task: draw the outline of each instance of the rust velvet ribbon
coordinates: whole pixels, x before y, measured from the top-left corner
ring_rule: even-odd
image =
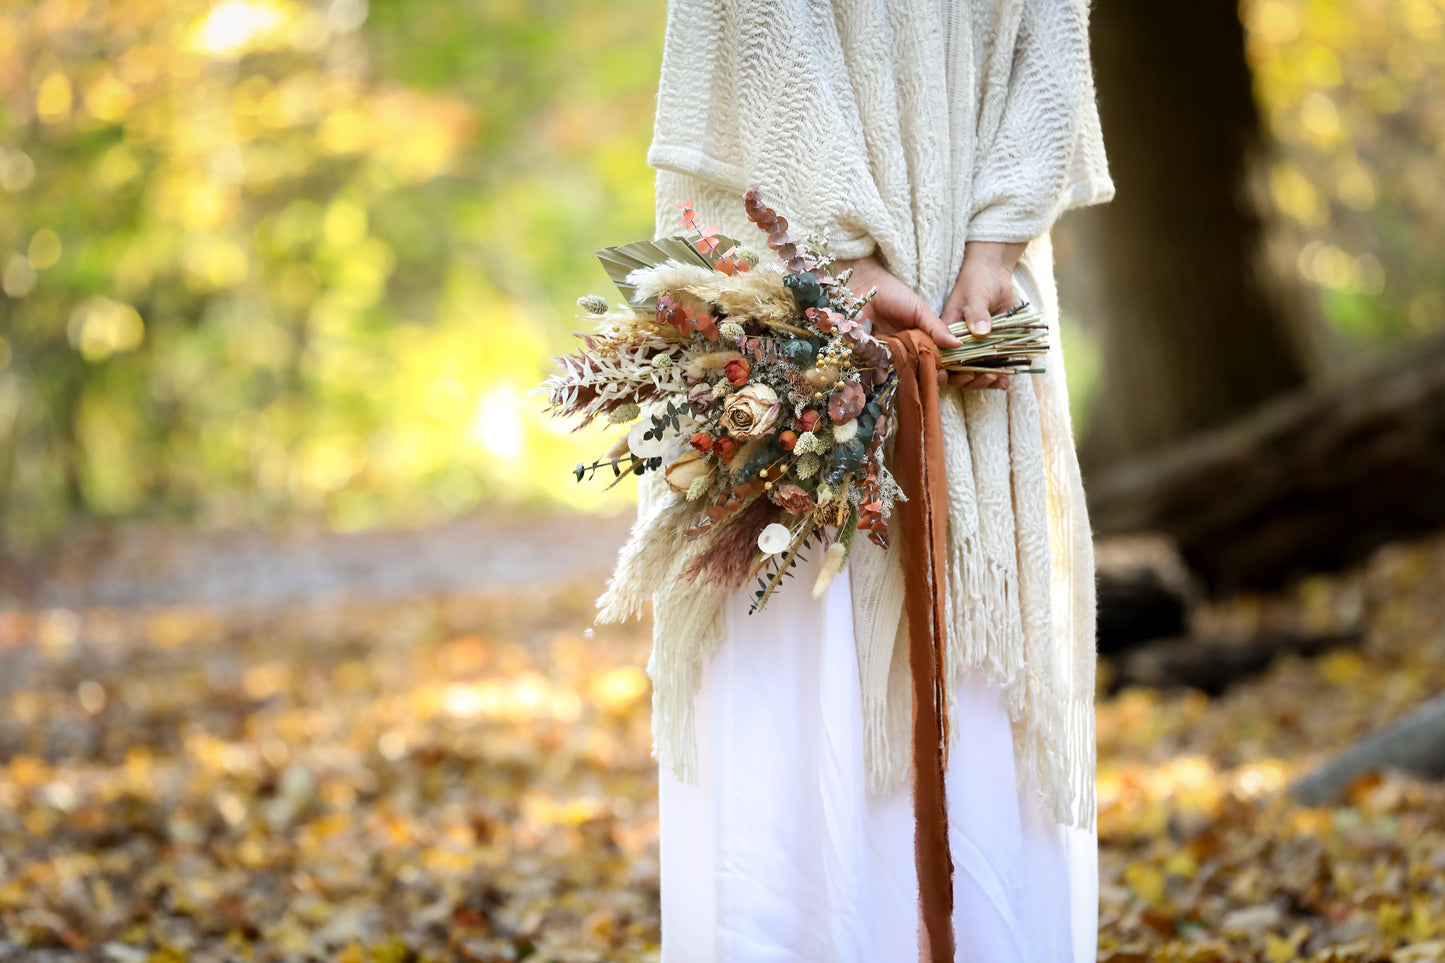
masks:
[[[909,328],[886,339],[897,378],[894,416],[898,423],[891,469],[906,498],[895,506],[905,580],[905,610],[909,627],[909,660],[913,692],[913,797],[915,817],[915,859],[919,885],[921,936],[929,963],[954,963],[955,937],[952,926],[953,896],[953,864],[948,835],[948,811],[945,788],[948,738],[943,666],[946,643],[944,543],[947,517],[947,495],[937,375],[940,364],[939,349],[929,335]]]

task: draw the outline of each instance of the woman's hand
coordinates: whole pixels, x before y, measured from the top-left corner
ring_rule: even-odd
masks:
[[[945,304],[941,318],[945,325],[964,320],[972,334],[981,337],[991,330],[991,314],[1007,310],[1014,306],[1013,272],[1025,248],[1026,243],[1012,243],[975,241],[966,243],[964,259],[953,289]],[[972,387],[1009,387],[1008,375],[984,373],[957,373],[950,377],[950,383],[961,383],[953,379],[971,379],[963,384]]]
[[[918,295],[883,266],[873,253],[859,259],[837,261],[837,271],[851,268],[854,272],[847,286],[860,297],[876,287],[876,294],[859,316],[872,322],[874,335],[880,337],[898,334],[901,330],[915,328],[931,336],[940,348],[956,348],[962,343],[927,306]]]
[[[859,316],[870,320],[875,335],[882,338],[909,328],[918,329],[931,336],[939,347],[945,349],[961,346],[961,340],[950,331],[944,319],[934,314],[917,294],[884,267],[873,253],[859,259],[837,261],[837,271],[852,267],[854,272],[847,286],[860,297],[875,287],[878,291]],[[939,370],[939,385],[981,388],[989,387],[1008,388],[1008,376],[971,372],[948,372]],[[960,291],[965,270],[972,272],[980,269],[982,264],[971,267],[966,253],[964,268],[947,305],[952,306]],[[984,311],[986,334],[988,310]],[[994,245],[998,247],[1011,247],[1015,245]],[[953,316],[955,321],[959,315],[956,311]],[[974,247],[966,245],[966,252]],[[1017,244],[1020,254],[1023,246]],[[1007,283],[1009,274],[1003,275]],[[1011,287],[1008,294],[1011,303]],[[949,316],[946,306],[945,317]]]

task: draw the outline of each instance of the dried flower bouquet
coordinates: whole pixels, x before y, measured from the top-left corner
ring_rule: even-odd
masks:
[[[765,204],[756,186],[742,198],[748,219],[764,232],[777,263],[762,265],[759,256],[702,224],[690,202],[681,204],[684,235],[604,249],[597,256],[627,302],[615,310],[599,295],[578,299],[596,327],[579,335],[581,350],[557,360],[561,370],[539,386],[554,417],[577,417],[579,429],[600,417],[627,430],[603,459],[576,467],[578,481],[609,468],[617,480],[629,474],[659,471],[676,498],[682,526],[641,526],[623,551],[623,560],[659,553],[669,558],[693,542],[684,577],[737,590],[756,579],[751,611],[761,609],[815,540],[827,553],[812,593],[818,597],[846,563],[857,531],[886,547],[890,509],[902,495],[884,461],[895,383],[888,349],[859,315],[873,293],[858,297],[847,287],[850,271],[836,271],[824,236],[791,237],[787,220]],[[1035,310],[1025,305],[997,318],[989,335],[977,339],[958,326],[964,345],[941,353],[945,368],[1023,373],[1047,350],[1047,330]]]

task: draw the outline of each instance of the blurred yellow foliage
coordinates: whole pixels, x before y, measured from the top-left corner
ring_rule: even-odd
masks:
[[[1298,229],[1301,239],[1298,267],[1302,279],[1318,288],[1326,319],[1352,340],[1411,337],[1445,327],[1439,292],[1445,289],[1445,267],[1432,253],[1445,235],[1445,8],[1443,0],[1246,0],[1240,5],[1257,98],[1274,142],[1267,187],[1277,209]]]
[[[628,7],[573,0],[566,15],[542,20],[524,5],[280,0],[41,0],[0,8],[0,182],[8,214],[0,228],[0,497],[7,539],[22,544],[80,512],[111,516],[159,509],[231,524],[313,513],[340,527],[430,520],[493,500],[561,499],[587,505],[623,504],[631,493],[578,487],[568,470],[598,439],[569,437],[524,396],[564,346],[575,296],[605,280],[588,253],[601,244],[650,232],[651,182],[644,160],[660,44],[662,0]]]
[[[546,8],[504,0],[120,0],[40,0],[0,6],[0,364],[0,537],[20,547],[78,515],[170,514],[223,525],[265,522],[300,513],[343,528],[430,521],[493,501],[562,500],[581,506],[623,506],[631,487],[577,486],[567,469],[607,441],[568,433],[524,394],[567,346],[575,296],[609,288],[590,251],[652,232],[652,177],[645,164],[666,3],[571,0]],[[1277,144],[1264,189],[1301,236],[1297,265],[1338,327],[1360,337],[1404,336],[1440,327],[1445,304],[1441,261],[1429,255],[1445,232],[1444,0],[1245,0],[1241,8],[1259,100]]]

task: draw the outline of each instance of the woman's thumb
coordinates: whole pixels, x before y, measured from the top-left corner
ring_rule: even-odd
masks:
[[[973,334],[981,337],[988,334],[991,329],[991,315],[987,303],[981,298],[975,297],[966,302],[963,309],[963,317],[969,329]]]

